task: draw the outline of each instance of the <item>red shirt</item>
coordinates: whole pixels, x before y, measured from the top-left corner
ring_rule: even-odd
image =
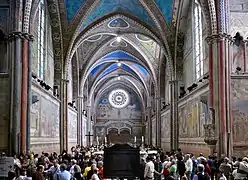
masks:
[[[98,173],[101,179],[104,180],[103,173],[103,167],[100,167],[98,168],[99,172],[100,173]]]

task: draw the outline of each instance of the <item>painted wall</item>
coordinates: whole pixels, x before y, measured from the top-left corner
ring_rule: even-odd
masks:
[[[248,83],[248,77],[233,76],[232,79],[232,90],[233,94],[232,98],[232,102],[233,110],[232,108],[233,122],[233,130],[234,150],[234,154],[241,157],[242,156],[246,155],[248,152],[248,148],[247,150],[248,144],[248,134],[247,130],[248,124],[248,91],[247,87]]]
[[[137,138],[137,142],[141,141],[142,131],[141,123],[142,117],[140,102],[135,92],[132,91],[124,88],[130,97],[130,101],[128,105],[122,109],[118,109],[111,106],[109,102],[109,95],[112,91],[110,90],[103,94],[98,103],[96,110],[96,121],[95,128],[96,136],[99,136],[99,143],[104,142],[104,138],[108,133],[110,129],[116,128],[120,131],[123,129],[127,129],[132,132],[131,133],[133,137],[136,136]]]
[[[77,111],[74,111],[76,110],[70,107],[68,109],[68,147],[69,149],[77,144]]]
[[[208,88],[207,84],[203,85],[179,101],[179,106],[178,110],[179,114],[178,116],[179,124],[179,147],[185,152],[190,152],[200,154],[198,153],[203,153],[207,155],[209,154],[209,147],[205,144],[204,139],[204,133],[203,124],[207,123],[207,119],[208,113],[206,105],[200,101],[200,96],[207,96]],[[161,144],[163,149],[167,151],[170,150],[170,107],[162,112],[161,117],[162,125]],[[153,126],[153,141],[155,141],[154,136],[155,138],[155,125]],[[153,124],[155,124],[155,120],[154,120]]]
[[[60,101],[51,94],[39,86],[39,84],[33,81],[32,91],[32,95],[36,97],[38,101],[32,104],[30,108],[30,120],[31,142],[31,150],[35,152],[35,153],[39,153],[43,151],[51,152],[56,151],[54,152],[59,152],[59,117],[60,117],[59,113]],[[74,109],[69,107],[68,110],[68,147],[70,148],[76,145],[77,141],[77,113]]]
[[[31,134],[31,150],[35,152],[35,153],[39,153],[43,151],[53,152],[54,151],[59,151],[59,107],[60,103],[59,100],[40,87],[39,85],[34,82],[33,83],[32,88],[32,92],[33,96],[37,96],[37,102],[32,104],[30,108],[30,128]]]
[[[248,25],[247,27],[248,19],[247,9],[248,11],[248,5],[247,1],[243,0],[232,0],[234,1],[230,1],[230,33],[233,37],[236,33],[236,32],[240,32],[244,37],[245,39],[248,35]]]

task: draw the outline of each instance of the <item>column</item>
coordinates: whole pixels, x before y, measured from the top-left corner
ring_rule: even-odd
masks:
[[[91,134],[91,106],[87,106],[87,121],[88,119],[87,124],[87,131],[89,131],[85,134],[88,134],[90,132]],[[87,137],[87,141],[88,143],[87,143],[90,147],[91,143],[90,141],[89,143],[89,137],[88,139]]]
[[[160,97],[156,97],[155,99],[156,103],[155,101],[156,109],[156,145],[157,147],[161,147],[161,99]]]
[[[21,61],[22,48],[21,41],[21,32],[17,32],[9,34],[9,39],[8,48],[10,53],[11,67],[12,71],[11,72],[11,79],[12,83],[11,90],[11,106],[10,129],[10,137],[11,137],[9,142],[10,144],[10,148],[9,153],[11,154],[20,153],[20,135],[21,103],[21,76],[22,78],[21,69],[22,68]]]
[[[83,97],[78,97],[77,100],[77,108],[78,112],[77,117],[77,145],[78,143],[81,147],[82,145],[82,114],[83,108],[82,110]]]
[[[147,107],[147,115],[148,129],[148,145],[152,145],[153,144],[152,141],[152,127],[151,112],[151,107]]]
[[[60,106],[60,151],[62,152],[64,150],[68,150],[68,105],[67,90],[69,81],[65,79],[62,79],[60,83],[60,95],[61,99]]]
[[[178,81],[176,80],[172,80],[171,82],[170,80],[171,88],[171,108],[170,121],[171,133],[170,131],[171,150],[177,150],[179,146],[179,129],[178,112]]]
[[[209,45],[209,86],[210,92],[209,103],[209,107],[214,109],[215,115],[214,120],[217,131],[216,133],[218,141],[217,145],[218,149],[218,153],[219,155],[223,154],[227,155],[228,148],[230,151],[230,144],[232,134],[230,125],[231,119],[230,93],[230,56],[228,51],[230,48],[230,41],[229,37],[224,34],[218,34],[216,35],[212,35],[207,38]]]
[[[247,70],[246,66],[247,64],[247,41],[246,39],[243,43],[244,48],[243,51],[244,51],[243,56],[244,72],[245,74]]]
[[[30,36],[28,45],[29,45],[28,56],[28,81],[27,92],[28,96],[27,101],[27,131],[26,146],[27,144],[26,149],[26,151],[29,152],[30,150],[30,108],[32,104],[32,89],[31,91],[32,83],[32,66],[31,68],[32,64],[32,48],[33,36]]]

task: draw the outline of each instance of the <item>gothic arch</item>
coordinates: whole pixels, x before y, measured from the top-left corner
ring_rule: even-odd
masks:
[[[156,17],[157,12],[160,12],[160,11],[156,5],[154,1],[149,1],[149,3],[142,1],[144,0],[139,0],[147,12],[155,23],[159,30],[160,34],[160,35],[162,38],[163,43],[161,43],[165,46],[161,46],[168,62],[169,68],[171,72],[173,72],[172,65],[172,58],[168,43],[166,37],[166,36],[164,33],[165,29],[169,35],[171,31],[166,22],[164,18],[161,13],[160,14],[160,20],[157,15]],[[78,25],[81,24],[89,12],[88,10],[86,14],[84,14],[86,16],[81,17],[81,23],[74,25],[77,26],[77,27],[74,34],[71,39],[67,53],[66,57],[65,70],[65,76],[68,72],[67,71],[68,64],[71,59],[70,57],[71,49],[73,48],[73,44],[77,36],[77,31],[78,33],[80,26]],[[100,2],[97,0],[93,7],[92,5],[90,8],[91,9],[92,9]],[[85,5],[81,7],[81,9],[85,7],[87,5]],[[87,3],[88,2],[84,3],[87,4]],[[153,11],[150,10],[152,9]]]

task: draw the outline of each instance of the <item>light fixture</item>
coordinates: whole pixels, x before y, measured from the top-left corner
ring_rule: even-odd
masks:
[[[116,40],[119,44],[121,42],[122,38],[119,36],[117,36]]]
[[[121,67],[122,65],[123,64],[119,62],[118,64],[117,62],[118,67]]]
[[[118,76],[117,80],[118,79],[120,82],[121,78]]]

